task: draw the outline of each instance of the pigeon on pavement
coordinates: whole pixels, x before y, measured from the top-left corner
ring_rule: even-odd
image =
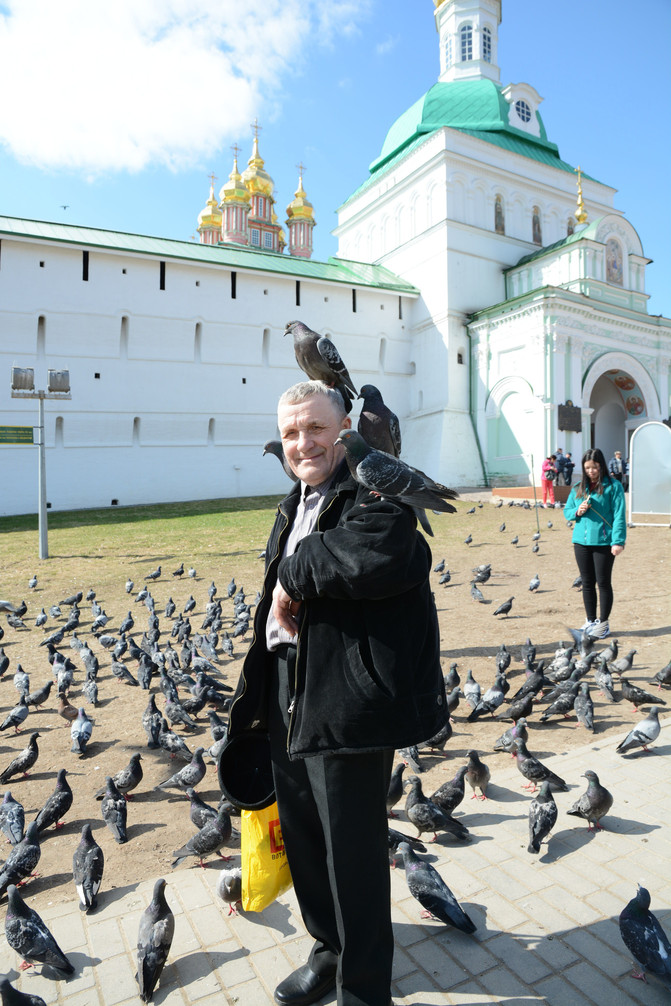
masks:
[[[364,399],[357,427],[358,431],[369,446],[398,458],[401,452],[401,432],[398,418],[385,404],[378,388],[371,384],[366,384],[360,388],[359,398]]]
[[[522,788],[535,790],[539,782],[548,781],[554,790],[568,791],[568,787],[564,781],[531,754],[527,748],[525,742],[518,740],[516,747],[516,762],[518,770],[529,782]]]
[[[529,810],[529,838],[528,853],[538,854],[543,840],[551,831],[556,823],[558,812],[556,804],[550,788],[550,783],[546,780],[542,784],[538,793],[532,801]]]
[[[173,868],[177,866],[187,858],[193,856],[198,858],[201,866],[205,868],[204,857],[217,853],[223,860],[230,859],[219,851],[228,841],[232,833],[231,818],[226,809],[220,806],[218,809],[216,818],[207,822],[183,847],[173,852],[174,859],[172,863]]]
[[[620,679],[622,694],[624,699],[632,703],[633,707],[637,712],[640,705],[651,704],[666,705],[666,701],[653,695],[641,688],[633,684],[622,675]]]
[[[594,733],[594,709],[587,682],[580,682],[579,691],[574,700],[574,707],[579,723]]]
[[[408,842],[401,842],[398,848],[403,857],[406,879],[410,893],[424,908],[423,917],[432,917],[465,933],[471,934],[476,931],[476,926],[459,905],[453,893],[432,864],[420,859],[415,853]]]
[[[498,673],[493,684],[482,696],[479,702],[468,715],[468,722],[473,722],[481,716],[488,714],[494,714],[504,701],[504,690],[505,678]]]
[[[417,829],[418,837],[427,832],[434,832],[432,842],[437,841],[437,831],[445,831],[458,840],[466,840],[469,836],[468,829],[423,794],[420,777],[414,776],[408,782],[409,792],[406,798],[405,810],[407,818]]]
[[[24,809],[21,803],[16,800],[12,797],[11,791],[7,790],[4,795],[3,801],[0,805],[0,829],[12,845],[16,845],[22,840],[24,832],[25,816]]]
[[[164,781],[158,784],[154,789],[161,789],[176,788],[185,791],[189,788],[196,787],[202,780],[206,773],[206,767],[203,759],[204,747],[198,747],[194,752],[193,756],[190,762]]]
[[[97,908],[97,897],[102,881],[104,865],[104,853],[93,837],[90,823],[86,823],[82,829],[80,842],[73,856],[73,878],[80,902],[80,909],[88,914]]]
[[[515,757],[517,744],[520,740],[525,743],[528,739],[528,732],[526,726],[526,718],[520,717],[509,730],[508,730],[493,744],[493,751],[503,751],[511,754]]]
[[[29,823],[24,837],[11,851],[0,873],[0,896],[6,891],[9,885],[20,883],[33,874],[41,855],[38,831],[35,821]]]
[[[448,815],[452,815],[457,806],[463,801],[465,793],[465,778],[469,765],[459,767],[453,779],[443,784],[431,795],[430,799]]]
[[[640,972],[636,967],[631,976],[646,981],[645,969],[659,976],[669,985],[671,978],[671,943],[656,917],[650,910],[651,897],[647,889],[638,884],[637,894],[622,911],[619,917],[620,934],[626,946],[641,966]]]
[[[406,767],[406,763],[402,760],[393,770],[390,779],[386,801],[386,805],[388,817],[394,818],[398,816],[394,813],[392,808],[401,800],[403,793],[403,773]]]
[[[467,755],[469,762],[465,778],[473,791],[471,799],[478,799],[476,790],[480,790],[480,795],[479,799],[483,800],[487,799],[486,794],[487,787],[490,779],[490,771],[487,765],[481,761],[477,751],[473,750],[468,750]]]
[[[5,923],[5,932],[8,944],[19,954],[23,961],[19,968],[24,969],[34,964],[41,964],[64,974],[73,974],[75,969],[58,945],[50,931],[39,915],[24,902],[15,885],[11,884],[8,888],[8,905]]]
[[[149,1002],[152,998],[169,954],[174,934],[175,923],[174,916],[165,898],[166,881],[161,877],[155,883],[151,902],[141,916],[138,934],[137,957],[137,979],[140,991],[140,998],[145,1002]]]
[[[140,764],[141,756],[139,753],[134,753],[131,758],[127,766],[120,770],[113,778],[114,783],[118,791],[128,799],[133,799],[130,795],[131,791],[137,788],[143,777],[143,771]],[[97,791],[95,795],[96,800],[102,800],[106,792],[107,788],[106,786]]]
[[[347,414],[351,411],[352,401],[357,395],[356,389],[345,365],[334,343],[327,337],[321,336],[299,321],[293,321],[286,324],[284,335],[292,334],[295,355],[298,365],[311,380],[319,380],[340,392]]]
[[[0,1003],[4,1006],[46,1006],[45,1000],[40,996],[22,992],[11,985],[8,979],[5,977],[0,980]]]
[[[207,822],[216,819],[217,815],[217,810],[205,802],[198,794],[194,788],[190,787],[185,791],[190,801],[190,819],[197,829],[201,830]]]
[[[648,715],[636,725],[620,743],[616,748],[617,753],[624,754],[638,747],[642,747],[645,752],[649,750],[648,746],[656,740],[659,735],[661,729],[658,717],[658,707],[655,705],[650,708]]]
[[[587,770],[582,776],[588,780],[588,790],[579,798],[567,812],[570,815],[584,818],[588,823],[588,830],[597,829],[602,830],[603,826],[599,823],[600,819],[608,813],[613,803],[612,794],[600,784],[597,774],[591,770]]]
[[[242,905],[242,871],[240,867],[227,867],[221,870],[217,884],[217,893],[223,902],[229,906],[228,915],[236,914],[237,909]]]

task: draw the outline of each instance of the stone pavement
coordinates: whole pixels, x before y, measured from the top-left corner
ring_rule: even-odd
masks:
[[[395,1004],[410,1006],[547,1003],[553,1006],[668,1004],[671,996],[653,977],[648,985],[630,978],[631,960],[619,936],[617,917],[641,880],[651,891],[653,911],[671,934],[671,845],[668,796],[671,773],[671,723],[668,719],[652,752],[619,757],[614,750],[622,735],[594,741],[563,756],[546,757],[540,749],[533,751],[569,783],[570,792],[555,794],[560,813],[554,833],[538,858],[527,853],[529,797],[521,791],[522,778],[507,754],[489,758],[493,778],[488,802],[465,800],[459,809],[474,838],[469,845],[450,844],[444,837],[428,848],[431,859],[479,929],[469,937],[432,920],[420,920],[420,905],[409,895],[402,867],[391,873],[396,945],[393,992]],[[230,916],[214,894],[218,870],[194,867],[167,874],[167,897],[177,919],[172,951],[153,1001],[158,1004],[270,1006],[275,983],[306,959],[310,942],[304,930],[291,892],[261,914]],[[77,970],[70,980],[55,981],[31,971],[18,977],[16,954],[0,938],[0,971],[23,990],[41,995],[46,1002],[82,1006],[122,1006],[138,1002],[134,953],[140,914],[151,898],[152,882],[125,889],[103,890],[96,915],[81,915],[75,901],[48,907],[41,913]],[[604,832],[589,833],[584,822],[565,813],[587,786],[581,774],[590,767],[616,798]],[[362,877],[361,910],[366,911],[365,881]],[[398,829],[415,832],[402,818]]]

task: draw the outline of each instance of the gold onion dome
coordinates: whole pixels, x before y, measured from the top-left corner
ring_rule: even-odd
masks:
[[[220,226],[222,222],[222,215],[218,207],[217,201],[214,195],[214,186],[212,181],[210,185],[210,194],[205,206],[200,212],[198,216],[198,223],[199,227]]]
[[[292,201],[287,207],[287,215],[292,219],[297,219],[314,220],[314,215],[313,207],[308,199],[303,186],[302,170],[300,170],[298,188],[295,193]]]
[[[278,228],[278,244],[281,249],[286,246],[286,237],[284,229],[280,225]],[[277,225],[278,223],[278,219],[277,215],[273,209],[271,216],[271,220],[272,224]]]
[[[222,186],[219,195],[220,203],[241,202],[250,203],[250,193],[243,180],[238,170],[237,152],[234,157],[234,161],[233,168],[229,176],[229,180]]]
[[[274,181],[264,169],[264,161],[260,156],[258,150],[258,136],[255,136],[254,141],[253,153],[248,162],[248,165],[242,175],[242,179],[250,193],[272,197],[274,188]]]

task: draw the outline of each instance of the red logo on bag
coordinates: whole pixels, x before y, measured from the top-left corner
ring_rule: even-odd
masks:
[[[273,819],[268,822],[271,854],[276,854],[284,852],[284,847],[279,819]]]

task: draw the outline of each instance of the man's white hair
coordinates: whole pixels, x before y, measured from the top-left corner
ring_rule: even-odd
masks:
[[[342,397],[338,391],[327,386],[324,382],[316,380],[310,380],[297,383],[285,391],[281,396],[278,403],[278,409],[286,405],[297,405],[316,395],[321,395],[328,399],[343,419],[347,414]]]

